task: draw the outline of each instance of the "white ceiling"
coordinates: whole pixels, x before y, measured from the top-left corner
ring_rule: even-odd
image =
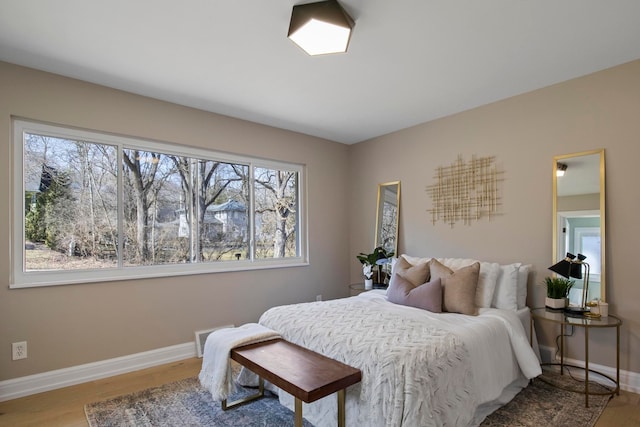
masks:
[[[577,156],[560,159],[557,161],[568,166],[564,176],[557,178],[557,195],[561,197],[568,196],[591,194],[595,194],[600,193],[600,154],[587,155]]]
[[[350,144],[640,58],[640,0],[341,0],[356,22],[348,53],[321,57],[309,57],[286,38],[292,6],[305,0],[0,0],[0,60],[40,69],[176,103]]]

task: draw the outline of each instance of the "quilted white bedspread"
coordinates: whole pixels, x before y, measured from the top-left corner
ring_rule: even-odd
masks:
[[[372,291],[354,297],[321,302],[305,303],[272,308],[263,314],[259,323],[280,333],[285,339],[358,368],[362,370],[362,382],[347,389],[346,408],[347,426],[466,426],[476,424],[474,413],[479,405],[496,399],[505,387],[523,375],[530,379],[540,374],[540,366],[515,312],[484,308],[479,316],[468,316],[450,313],[439,314],[387,302],[384,291]],[[331,395],[303,407],[303,416],[317,427],[336,425],[337,404],[335,396]],[[280,390],[280,402],[293,409],[293,397]]]

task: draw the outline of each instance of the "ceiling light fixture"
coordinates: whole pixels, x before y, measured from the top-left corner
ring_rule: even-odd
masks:
[[[560,177],[564,176],[565,172],[567,169],[567,165],[563,163],[557,163],[556,176]]]
[[[310,55],[317,55],[337,53],[345,53],[348,47],[352,29],[355,24],[354,21],[336,0],[328,0],[319,2],[297,5],[293,7],[288,36],[297,45]]]

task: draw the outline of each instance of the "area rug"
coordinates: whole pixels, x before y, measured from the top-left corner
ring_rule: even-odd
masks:
[[[165,427],[200,426],[231,427],[246,426],[253,427],[294,426],[294,413],[280,404],[276,396],[265,390],[265,397],[246,404],[223,411],[219,402],[214,402],[209,392],[201,387],[198,379],[194,377],[104,401],[85,405],[85,412],[90,427],[134,427],[142,426]],[[230,402],[243,396],[255,393],[255,390],[241,389],[239,393],[230,396]],[[304,427],[314,427],[308,421],[304,420]]]
[[[203,389],[196,377],[183,380],[105,401],[86,405],[85,410],[90,427],[151,426],[208,426],[223,427],[294,426],[294,413],[282,406],[274,395],[225,411],[220,408],[220,403],[212,401],[209,392]],[[592,427],[606,406],[610,396],[590,396],[590,408],[585,408],[584,395],[563,390],[536,379],[509,403],[492,414],[482,423],[482,427],[567,426]],[[566,385],[573,380],[568,374],[551,380],[561,382]],[[305,427],[313,426],[304,420]],[[253,393],[253,391],[242,391],[242,393]]]
[[[481,425],[483,427],[501,427],[505,426],[516,427],[543,426],[573,426],[590,427],[594,426],[610,399],[612,395],[589,395],[589,408],[585,408],[585,395],[581,392],[584,388],[584,384],[567,373],[562,376],[555,372],[551,372],[544,370],[542,376],[537,378],[524,389],[510,402],[487,417]],[[607,392],[609,389],[597,383],[590,381],[590,392]],[[575,391],[568,391],[558,387],[563,387]]]

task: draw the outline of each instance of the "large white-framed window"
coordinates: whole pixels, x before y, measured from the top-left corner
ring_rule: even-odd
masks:
[[[305,218],[305,165],[254,158],[175,144],[122,136],[19,119],[14,119],[12,207],[12,262],[11,287],[16,288],[266,268],[298,266],[308,263]]]

